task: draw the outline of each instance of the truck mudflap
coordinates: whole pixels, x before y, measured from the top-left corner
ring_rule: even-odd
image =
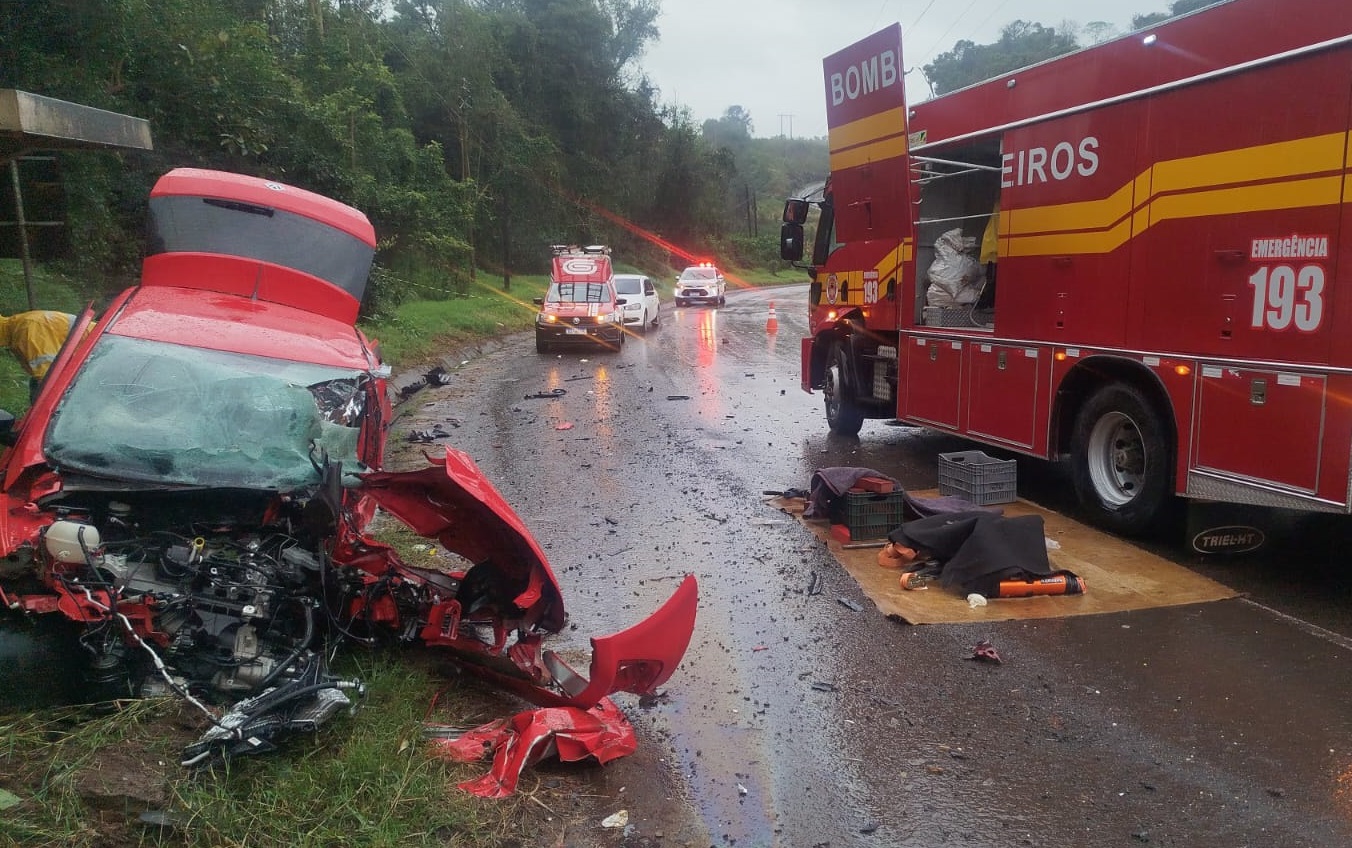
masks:
[[[803,391],[809,394],[813,394],[813,379],[812,360],[815,337],[807,336],[800,339],[800,371],[801,387]]]

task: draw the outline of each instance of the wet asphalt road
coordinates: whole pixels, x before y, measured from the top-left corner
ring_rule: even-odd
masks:
[[[441,422],[517,509],[547,552],[563,589],[572,624],[555,645],[584,657],[588,637],[621,630],[654,610],[688,571],[699,577],[701,601],[694,640],[683,664],[653,705],[617,698],[640,732],[640,752],[590,773],[604,810],[628,809],[626,830],[572,829],[559,844],[734,846],[1346,846],[1352,843],[1352,594],[1347,577],[1348,521],[1287,520],[1277,545],[1241,560],[1202,560],[1174,544],[1156,550],[1247,594],[1211,604],[1054,620],[912,627],[883,617],[810,532],[767,505],[762,491],[807,486],[815,468],[846,465],[876,468],[919,490],[936,486],[936,453],[972,446],[928,431],[869,422],[857,440],[828,436],[819,400],[798,388],[798,342],[805,329],[804,287],[731,293],[725,308],[664,306],[662,327],[630,338],[621,353],[584,350],[539,356],[529,335],[514,336],[456,366],[447,385],[425,388],[400,405],[391,439]],[[1065,480],[1044,464],[1020,462],[1020,495],[1064,511]],[[1005,658],[1002,665],[972,662],[971,648],[988,638]],[[773,300],[779,332],[765,329]],[[559,398],[526,398],[559,389]]]

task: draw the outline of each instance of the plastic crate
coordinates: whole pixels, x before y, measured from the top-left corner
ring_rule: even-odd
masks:
[[[962,497],[977,505],[1008,503],[1017,500],[1017,466],[1015,460],[1002,460],[988,456],[983,452],[974,450],[940,454],[938,471],[939,491],[941,495],[954,495]]]
[[[885,538],[891,530],[904,523],[904,491],[896,491],[889,493],[857,492],[847,492],[834,503],[832,511],[832,523],[845,525],[849,530],[852,541],[867,540]]]

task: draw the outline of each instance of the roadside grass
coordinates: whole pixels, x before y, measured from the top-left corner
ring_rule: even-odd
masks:
[[[502,804],[478,802],[454,786],[484,770],[482,765],[465,766],[434,756],[422,734],[423,722],[445,679],[438,681],[416,661],[369,655],[350,659],[343,673],[355,673],[369,683],[367,701],[351,719],[336,717],[310,741],[296,739],[295,749],[283,755],[236,759],[199,778],[178,779],[171,782],[171,810],[190,823],[186,830],[189,846],[247,844],[258,848],[300,846],[470,846],[488,848],[506,843],[523,798]]]
[[[82,293],[78,282],[54,273],[36,264],[33,269],[34,308],[55,310],[76,314],[80,313],[89,303],[89,298]],[[0,354],[0,408],[17,416],[27,409],[29,402],[28,376],[13,355],[4,349]],[[8,316],[31,309],[20,260],[0,259],[0,314]]]
[[[482,723],[507,711],[482,690],[440,692],[448,683],[417,657],[370,654],[339,659],[339,673],[361,677],[368,685],[368,695],[354,716],[337,715],[314,736],[288,738],[279,753],[236,759],[195,773],[178,766],[178,750],[197,735],[186,727],[198,721],[174,698],[118,702],[112,711],[72,707],[0,718],[0,784],[22,800],[0,816],[0,845],[47,846],[199,846],[246,845],[256,848],[304,846],[453,846],[483,848],[530,843],[534,836],[528,802],[543,804],[534,792],[486,803],[460,791],[454,784],[478,776],[487,764],[460,764],[435,756],[421,732],[435,701],[447,724]],[[149,810],[157,821],[138,825],[137,816]],[[87,794],[96,786],[96,807]]]
[[[392,314],[359,323],[364,333],[380,344],[382,356],[387,362],[397,366],[421,361],[441,351],[487,338],[531,329],[538,308],[531,299],[543,296],[549,284],[546,276],[512,276],[511,291],[502,291],[502,278],[480,273],[467,296],[445,300],[408,302],[396,307]]]
[[[90,823],[91,814],[80,797],[80,774],[95,768],[108,748],[129,744],[133,739],[144,748],[144,756],[158,760],[170,756],[167,739],[160,737],[143,738],[145,728],[163,720],[166,715],[177,710],[177,705],[164,700],[145,700],[118,702],[114,710],[97,712],[88,707],[68,707],[0,717],[0,784],[21,802],[5,810],[0,820],[0,845],[95,845],[102,836]]]

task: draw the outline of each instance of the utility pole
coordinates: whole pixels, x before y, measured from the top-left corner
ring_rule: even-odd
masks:
[[[786,118],[788,122],[788,132],[787,136],[791,141],[793,137],[792,120],[795,114],[791,113],[780,113],[778,116],[780,120],[781,137],[785,135],[784,128]]]

